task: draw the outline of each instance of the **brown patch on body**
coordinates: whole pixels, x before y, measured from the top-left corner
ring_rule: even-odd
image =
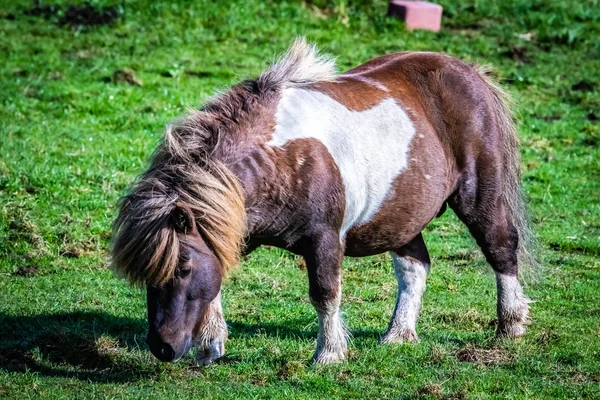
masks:
[[[358,75],[354,76],[346,76],[342,75],[339,80],[332,82],[325,82],[314,85],[312,89],[316,90],[332,98],[345,106],[350,110],[355,111],[363,111],[372,108],[388,97],[387,92],[377,86],[378,82],[367,78],[362,78]]]
[[[252,236],[266,244],[283,246],[300,254],[306,245],[302,239],[312,234],[319,224],[337,229],[341,227],[345,202],[342,178],[338,168],[324,144],[313,138],[291,140],[281,148],[272,148],[264,145],[261,150],[251,154],[236,166],[236,170],[245,169],[240,174],[245,191],[253,194],[247,199],[247,208],[249,231],[254,232]]]

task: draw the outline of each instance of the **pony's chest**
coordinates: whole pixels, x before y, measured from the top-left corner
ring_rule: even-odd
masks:
[[[385,99],[373,107],[363,111],[350,110],[327,95],[315,91],[300,89],[285,89],[276,112],[276,127],[269,145],[273,146],[284,147],[287,142],[297,139],[312,138],[319,140],[328,150],[338,167],[344,185],[345,197],[345,209],[343,222],[340,232],[342,238],[350,228],[368,222],[377,212],[385,200],[392,186],[394,179],[407,167],[410,143],[415,133],[414,125],[404,110],[392,99]]]

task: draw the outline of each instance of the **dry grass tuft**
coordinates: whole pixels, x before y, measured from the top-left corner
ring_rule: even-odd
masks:
[[[441,385],[437,384],[427,384],[418,390],[418,394],[421,396],[430,396],[435,398],[442,399],[444,395],[443,390]]]
[[[497,348],[483,349],[485,348],[478,348],[469,343],[468,345],[458,351],[456,355],[459,361],[474,363],[479,363],[485,365],[489,365],[511,361],[515,358],[510,354],[509,354],[504,350]]]

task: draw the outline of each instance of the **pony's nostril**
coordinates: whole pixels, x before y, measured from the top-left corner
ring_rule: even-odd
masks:
[[[170,361],[174,359],[175,357],[175,353],[173,349],[170,345],[165,343],[161,347],[160,352],[164,361]]]
[[[168,362],[175,360],[176,355],[175,351],[171,345],[163,341],[155,335],[148,335],[146,340],[152,353],[161,361]]]

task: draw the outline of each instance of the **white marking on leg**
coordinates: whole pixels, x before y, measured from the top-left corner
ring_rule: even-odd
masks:
[[[207,311],[207,316],[203,322],[199,336],[195,341],[198,345],[197,362],[200,365],[210,365],[214,360],[223,356],[225,352],[224,345],[227,339],[228,333],[226,324],[223,317],[220,291],[216,298],[211,302]]]
[[[313,302],[318,314],[319,330],[317,340],[317,348],[313,357],[313,362],[324,364],[330,364],[339,362],[345,359],[347,351],[347,343],[349,335],[341,317],[339,308],[341,296],[338,296],[335,300],[327,304],[317,304]]]
[[[360,111],[353,111],[325,94],[316,91],[294,88],[289,88],[284,90],[276,112],[276,127],[271,140],[267,145],[281,147],[291,140],[306,138],[315,138],[322,142],[328,149],[340,171],[345,190],[346,207],[340,234],[341,241],[350,228],[368,222],[378,211],[391,188],[395,179],[408,165],[408,156],[410,144],[415,132],[415,127],[406,112],[391,98],[385,99],[371,109]]]
[[[394,264],[398,285],[398,293],[394,312],[387,331],[381,338],[381,343],[402,343],[403,341],[418,342],[418,337],[416,331],[416,323],[419,315],[421,300],[426,287],[426,278],[429,271],[429,265],[421,262],[414,258],[410,257],[401,257],[394,253],[391,253]]]
[[[528,304],[531,302],[524,294],[517,277],[500,273],[496,273],[496,279],[498,295],[497,309],[498,315],[498,329],[497,334],[512,337],[521,337],[526,331],[525,325],[529,323],[529,308]]]

